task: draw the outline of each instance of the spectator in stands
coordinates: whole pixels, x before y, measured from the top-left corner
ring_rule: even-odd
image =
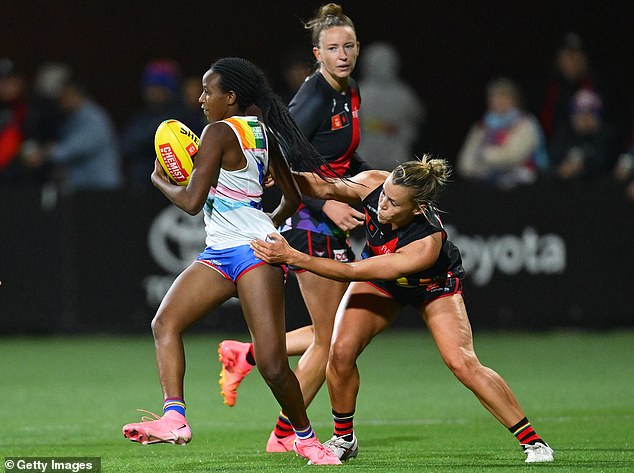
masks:
[[[392,44],[385,42],[376,42],[364,49],[364,55],[361,60],[360,88],[363,92],[362,99],[362,107],[360,111],[361,139],[359,147],[359,153],[372,169],[391,170],[398,164],[411,160],[414,154],[413,144],[418,138],[425,116],[425,107],[412,87],[399,78],[400,60],[399,53]]]
[[[551,165],[555,177],[565,180],[591,177],[604,176],[613,167],[614,145],[614,133],[611,127],[602,117],[603,109],[602,101],[596,93],[586,89],[580,89],[573,98],[570,105],[570,129],[565,133],[560,133],[553,137],[549,150]]]
[[[591,90],[596,90],[596,80],[590,68],[589,58],[580,38],[577,34],[569,33],[564,37],[562,44],[556,54],[555,61],[555,70],[546,87],[546,95],[540,113],[540,120],[548,143],[558,133],[566,133],[570,126],[570,103],[577,92],[582,89]]]
[[[41,64],[36,73],[28,105],[28,112],[25,127],[25,139],[22,146],[21,153],[24,162],[40,162],[35,166],[27,166],[29,172],[28,180],[40,186],[53,180],[51,175],[53,166],[51,162],[42,162],[40,158],[40,150],[52,146],[60,137],[60,129],[63,122],[63,116],[59,103],[59,98],[62,87],[71,74],[71,70],[66,64],[53,62]]]
[[[84,84],[74,77],[70,77],[64,81],[59,93],[58,103],[63,115],[59,138],[54,144],[46,146],[37,146],[25,159],[30,166],[37,167],[49,162],[55,166],[55,175],[63,192],[74,192],[79,190],[114,189],[121,185],[120,157],[117,138],[112,122],[107,112],[90,98]]]
[[[527,184],[535,181],[540,171],[546,169],[548,161],[541,129],[536,118],[524,111],[520,104],[520,91],[514,82],[506,78],[498,78],[489,83],[486,90],[487,110],[482,119],[472,126],[458,155],[457,168],[459,175],[463,178],[487,183],[502,189],[509,189],[521,184]]]
[[[19,154],[24,134],[24,126],[27,113],[27,104],[25,96],[25,86],[23,77],[16,69],[13,61],[7,58],[0,58],[0,183],[12,181],[18,172],[17,167],[18,162],[16,158]]]
[[[143,105],[131,118],[124,128],[122,134],[122,149],[124,157],[125,170],[128,183],[132,188],[151,188],[150,176],[154,168],[154,162],[156,154],[154,148],[154,137],[156,129],[161,122],[167,119],[185,120],[185,112],[180,100],[180,91],[181,73],[179,65],[171,60],[154,60],[146,65],[141,82]]]

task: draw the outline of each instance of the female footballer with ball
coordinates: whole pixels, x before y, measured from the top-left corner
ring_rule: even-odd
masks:
[[[360,104],[359,90],[351,75],[355,67],[360,47],[352,20],[343,13],[341,6],[330,3],[321,7],[315,16],[304,26],[311,32],[313,49],[318,68],[303,84],[289,105],[290,112],[309,141],[340,175],[351,176],[369,168],[359,158],[356,152],[359,141],[358,113]],[[323,384],[335,314],[348,283],[328,279],[293,266],[301,293],[313,325],[287,334],[288,355],[302,355],[295,370],[307,407]],[[346,203],[305,197],[300,208],[280,229],[293,247],[310,255],[341,261],[352,261],[354,256],[348,240],[348,232],[363,223],[363,214]],[[227,340],[220,343],[219,352],[222,365],[221,382],[225,403],[231,406],[235,405],[238,385],[259,359],[253,357],[250,344]],[[286,412],[281,412],[267,442],[266,452],[283,452],[292,450],[294,435]],[[307,170],[301,163],[296,163],[294,170]]]
[[[199,100],[209,123],[202,133],[194,167],[186,187],[171,182],[157,161],[151,178],[153,183],[174,205],[193,215],[204,209],[207,248],[174,282],[162,302],[152,322],[158,371],[164,397],[164,416],[124,425],[123,433],[128,439],[145,444],[165,442],[184,445],[191,440],[191,431],[185,416],[183,385],[185,362],[182,334],[185,329],[232,296],[238,295],[253,341],[253,348],[260,372],[292,424],[296,438],[294,450],[314,464],[339,464],[340,460],[317,440],[307,416],[299,384],[288,363],[285,344],[284,289],[285,267],[267,264],[255,257],[248,243],[254,238],[264,238],[298,207],[300,196],[285,159],[310,160],[313,168],[324,162],[307,141],[279,99],[268,86],[261,71],[248,61],[238,58],[224,58],[215,62],[202,78],[203,90]],[[262,211],[261,200],[263,179],[269,170],[281,188],[284,197],[270,217]],[[254,104],[260,108],[265,126],[255,116],[247,116],[246,109]]]
[[[256,256],[270,263],[288,263],[337,281],[353,281],[347,290],[337,314],[326,374],[334,422],[334,436],[325,444],[342,460],[357,456],[358,444],[353,428],[353,420],[359,388],[359,375],[356,360],[373,338],[387,328],[402,306],[411,305],[417,308],[434,339],[444,361],[458,379],[471,390],[487,410],[516,436],[527,456],[526,462],[553,462],[553,450],[536,434],[506,382],[499,374],[481,364],[474,350],[471,328],[462,296],[463,269],[459,250],[448,238],[439,218],[435,202],[440,189],[448,180],[450,170],[447,161],[425,157],[419,161],[410,161],[398,166],[390,173],[383,171],[369,171],[361,173],[345,182],[340,180],[324,181],[310,173],[295,174],[301,191],[316,198],[335,199],[349,203],[361,202],[364,206],[367,243],[361,261],[345,264],[336,261],[314,257],[293,249],[281,235],[269,234],[269,242],[258,240],[252,243]]]

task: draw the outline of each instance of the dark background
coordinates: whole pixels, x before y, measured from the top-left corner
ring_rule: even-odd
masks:
[[[507,1],[429,1],[340,1],[345,11],[354,21],[362,47],[376,40],[390,40],[402,52],[403,76],[417,90],[428,108],[428,131],[424,148],[452,161],[471,123],[480,116],[484,108],[484,86],[488,80],[501,75],[509,76],[518,82],[525,92],[527,107],[535,112],[541,100],[546,79],[551,70],[555,51],[565,33],[573,31],[581,35],[602,83],[610,119],[625,135],[634,97],[634,36],[632,32],[634,1],[563,1],[559,0]],[[310,39],[300,21],[309,19],[322,1],[198,1],[162,2],[143,0],[113,1],[5,1],[0,4],[0,56],[10,56],[30,76],[41,62],[54,60],[66,62],[82,75],[99,102],[106,106],[120,127],[140,103],[139,82],[145,64],[151,59],[169,57],[178,61],[186,74],[201,75],[215,59],[224,56],[244,56],[265,70],[274,84],[278,80],[281,57],[290,50],[303,47],[310,54]]]

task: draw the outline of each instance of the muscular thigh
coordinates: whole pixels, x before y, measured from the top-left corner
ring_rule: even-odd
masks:
[[[197,263],[193,263],[184,270],[176,279],[165,296],[157,312],[157,317],[160,317],[162,322],[172,322],[178,325],[185,327],[204,316],[223,302],[235,294],[235,285],[216,271]]]
[[[315,329],[315,337],[322,337],[330,339],[335,314],[348,285],[348,283],[331,280],[309,272],[297,272],[296,275],[302,295]]]
[[[255,342],[263,340],[278,344],[284,343],[285,324],[284,311],[284,273],[280,267],[267,264],[263,264],[252,269],[246,273],[238,280],[237,287],[241,306],[250,331]]]
[[[473,352],[473,344],[471,328],[462,296],[461,294],[454,295],[440,298],[433,301],[423,308],[422,315],[445,361],[449,357]]]
[[[363,282],[352,282],[344,295],[336,315],[333,337],[333,346],[338,350],[350,351],[358,355],[371,340],[375,336],[389,326],[401,307],[397,302],[371,285]]]

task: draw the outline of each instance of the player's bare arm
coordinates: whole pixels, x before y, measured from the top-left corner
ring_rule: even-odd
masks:
[[[237,142],[230,128],[222,123],[216,123],[206,126],[201,136],[200,145],[189,182],[187,186],[179,186],[166,179],[165,173],[158,172],[157,165],[152,175],[152,183],[175,205],[191,215],[196,215],[203,207],[210,188],[216,186],[220,168],[227,160],[230,167],[233,163],[226,158],[232,154],[228,152],[233,144],[234,148]]]
[[[308,172],[292,172],[302,193],[314,198],[326,200],[335,200],[347,203],[357,203],[361,201],[372,191],[384,182],[390,173],[386,171],[371,170],[365,171],[351,178],[325,180],[315,174]]]
[[[442,233],[438,232],[429,236],[411,243],[401,248],[396,252],[372,257],[357,262],[343,263],[328,259],[314,257],[298,251],[292,248],[281,235],[273,234],[268,236],[270,241],[254,240],[251,244],[257,257],[269,263],[285,263],[297,266],[324,277],[340,281],[359,281],[379,279],[386,280],[393,280],[406,275],[423,270],[432,266],[438,258],[442,244]]]

